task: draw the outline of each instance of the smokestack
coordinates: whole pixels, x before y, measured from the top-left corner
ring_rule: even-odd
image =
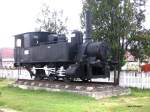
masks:
[[[86,28],[86,36],[85,41],[89,41],[93,38],[91,38],[92,26],[92,18],[91,11],[90,10],[86,10],[85,15],[86,22],[85,26]]]

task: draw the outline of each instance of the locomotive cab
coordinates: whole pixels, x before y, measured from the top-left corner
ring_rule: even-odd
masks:
[[[17,63],[22,64],[20,65],[30,64],[32,65],[38,63],[44,63],[42,64],[51,63],[68,62],[70,61],[69,52],[69,46],[67,42],[66,36],[64,35],[60,35],[52,33],[46,32],[27,32],[29,33],[20,34],[15,36],[15,65],[17,65]]]

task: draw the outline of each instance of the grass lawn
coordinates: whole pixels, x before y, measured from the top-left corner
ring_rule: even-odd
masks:
[[[150,90],[144,90],[132,89],[132,94],[129,96],[114,97],[110,98],[102,99],[97,101],[92,98],[75,94],[63,92],[52,92],[40,91],[22,90],[18,88],[14,88],[7,85],[11,82],[10,81],[4,80],[0,80],[0,108],[8,108],[23,112],[150,112]]]

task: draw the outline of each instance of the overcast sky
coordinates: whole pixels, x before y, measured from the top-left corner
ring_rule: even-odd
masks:
[[[47,3],[52,9],[56,9],[60,10],[63,9],[64,11],[64,16],[67,16],[68,18],[68,22],[67,22],[69,30],[78,29],[80,29],[80,15],[82,8],[82,0],[1,0],[0,3],[0,47],[13,47],[14,43],[14,39],[12,36],[16,34],[27,32],[30,32],[35,30],[36,25],[35,21],[38,13],[39,13],[42,6],[42,4]],[[148,0],[147,6],[146,19],[145,27],[148,28],[150,28],[150,0]]]

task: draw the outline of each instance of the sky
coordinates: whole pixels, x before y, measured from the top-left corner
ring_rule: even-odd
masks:
[[[21,33],[30,32],[34,31],[37,25],[35,21],[44,3],[48,4],[52,9],[59,10],[63,10],[64,14],[64,17],[68,17],[67,25],[69,30],[80,29],[80,14],[82,10],[82,0],[1,0],[0,3],[0,48],[5,47],[13,47],[14,45],[14,39],[13,35],[19,34]],[[145,24],[144,24],[146,28],[150,28],[150,0],[146,0],[148,1],[147,4],[146,9],[147,7],[146,16],[146,20]]]
[[[63,10],[64,14],[64,17],[67,17],[68,19],[67,23],[68,29],[72,30],[75,29],[80,29],[80,13],[82,9],[82,1],[80,0],[1,0],[0,3],[0,48],[3,47],[13,47],[14,45],[14,39],[13,35],[19,34],[21,33],[30,32],[34,31],[36,26],[37,26],[36,22],[35,22],[38,15],[41,10],[43,4],[46,3],[50,6],[50,8],[57,10]]]

